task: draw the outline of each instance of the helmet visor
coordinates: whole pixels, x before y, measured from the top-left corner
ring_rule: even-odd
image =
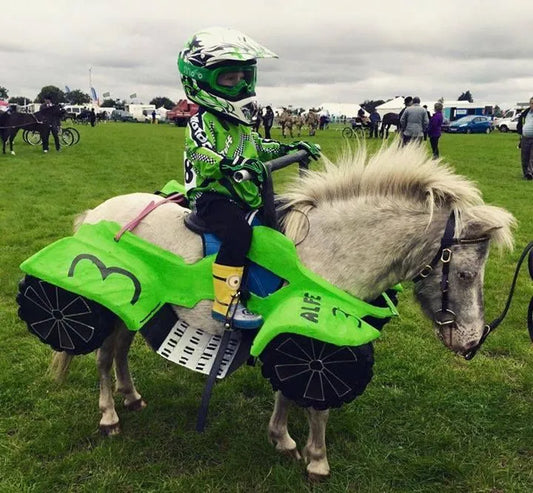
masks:
[[[256,77],[257,73],[255,65],[231,65],[216,68],[212,70],[212,76],[211,87],[221,94],[234,97],[240,95],[250,95],[255,92]]]
[[[193,65],[179,58],[178,63],[179,70],[182,75],[191,77],[200,83],[205,84],[221,95],[231,97],[244,97],[254,95],[257,71],[255,63],[237,64],[239,63],[227,64],[214,68],[206,68]]]

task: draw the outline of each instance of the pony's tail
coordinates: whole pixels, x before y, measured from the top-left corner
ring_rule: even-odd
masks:
[[[62,383],[65,379],[68,373],[74,355],[69,354],[65,352],[54,351],[48,370],[49,373],[54,380],[59,383]]]
[[[83,223],[86,217],[92,209],[89,209],[77,215],[74,219],[73,224],[73,228],[76,232]]]

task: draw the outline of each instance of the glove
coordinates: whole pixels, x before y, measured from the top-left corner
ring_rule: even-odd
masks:
[[[299,141],[291,144],[291,149],[303,150],[307,152],[313,159],[318,160],[321,154],[321,148],[319,144],[315,144],[310,142],[303,141]]]
[[[220,164],[220,169],[223,174],[230,175],[238,171],[246,170],[253,176],[252,180],[257,183],[262,183],[266,180],[267,174],[267,170],[264,165],[260,160],[238,156],[231,161],[230,159],[223,159]]]

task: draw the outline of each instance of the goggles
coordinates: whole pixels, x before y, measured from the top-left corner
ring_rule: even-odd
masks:
[[[246,64],[225,65],[210,69],[195,66],[180,59],[178,62],[178,67],[181,74],[192,78],[199,82],[205,83],[214,90],[221,94],[232,97],[238,96],[242,94],[252,94],[255,90],[257,71],[256,65]]]

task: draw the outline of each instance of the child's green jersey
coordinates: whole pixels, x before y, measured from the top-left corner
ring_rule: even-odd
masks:
[[[231,162],[238,157],[257,159],[264,162],[282,156],[288,152],[287,146],[279,142],[262,138],[248,126],[231,122],[201,108],[199,112],[190,118],[186,131],[184,161],[185,165],[184,178],[189,200],[193,203],[199,197],[202,192],[211,191],[227,196],[243,206],[256,209],[262,205],[262,200],[260,187],[252,181],[245,181],[238,183],[230,176],[223,174],[220,169],[220,164],[225,160]]]

